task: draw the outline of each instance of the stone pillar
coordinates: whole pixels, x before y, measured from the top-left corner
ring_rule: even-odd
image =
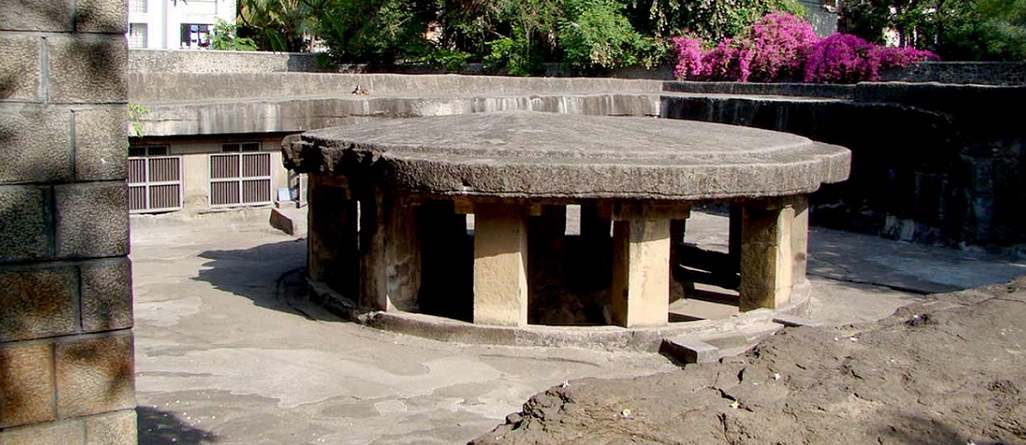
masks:
[[[420,239],[416,221],[416,211],[412,201],[403,197],[395,197],[372,186],[360,192],[360,275],[362,279],[360,285],[360,305],[378,310],[391,311],[397,310],[415,311],[417,298],[420,288]]]
[[[792,224],[792,245],[791,252],[793,256],[793,271],[792,273],[793,285],[803,284],[806,280],[808,253],[809,209],[808,197],[804,195],[793,196],[788,198],[788,203],[794,210],[794,220]]]
[[[518,206],[501,204],[479,204],[474,206],[475,224],[474,247],[474,292],[473,323],[502,326],[527,326],[528,296],[527,267],[528,251],[528,228],[526,211]]]
[[[742,213],[741,256],[740,311],[746,311],[761,308],[777,308],[789,302],[795,274],[794,255],[795,243],[794,236],[796,211],[792,201],[788,199],[753,200],[744,204]]]
[[[126,5],[124,0],[33,1],[11,0],[0,5],[0,135],[0,339],[0,444],[37,444],[136,443],[131,265],[127,257],[129,244],[126,177],[127,171]]]
[[[308,275],[311,280],[327,283],[333,290],[348,298],[357,299],[359,286],[359,262],[357,201],[351,197],[343,180],[333,176],[321,174],[313,174],[308,178],[309,196],[313,204],[308,207]]]
[[[626,327],[653,326],[665,325],[668,321],[670,289],[670,276],[671,220],[685,219],[690,213],[689,206],[682,204],[622,203],[603,210],[613,222],[613,266],[610,296],[611,323]]]
[[[677,280],[675,276],[682,267],[681,259],[678,254],[679,250],[684,243],[686,228],[686,219],[675,219],[670,221],[670,258],[669,281],[670,290],[669,301],[672,302],[685,298],[686,295],[683,284]]]

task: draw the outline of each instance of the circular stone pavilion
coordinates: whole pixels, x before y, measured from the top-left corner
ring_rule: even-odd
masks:
[[[731,205],[730,252],[724,256],[742,311],[788,305],[794,286],[804,283],[808,225],[808,195],[824,184],[848,179],[850,151],[786,133],[699,122],[651,118],[594,116],[530,112],[504,112],[386,120],[308,132],[284,144],[286,166],[309,175],[309,280],[327,285],[336,293],[370,310],[417,312],[446,315],[481,325],[522,327],[545,318],[536,311],[575,309],[595,313],[590,323],[635,327],[667,325],[674,269],[682,263],[678,248],[693,204],[724,203]],[[550,289],[565,282],[545,278],[565,270],[565,207],[581,205],[580,244],[587,248],[571,265],[587,280],[607,290],[586,295],[573,289]],[[581,293],[594,308],[570,304],[565,297],[545,306],[536,292]],[[474,214],[474,230],[468,234],[466,214]]]

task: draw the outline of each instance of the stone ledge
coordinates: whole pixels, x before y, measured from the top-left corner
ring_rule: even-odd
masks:
[[[311,298],[335,314],[355,322],[374,328],[441,341],[477,344],[542,347],[572,347],[588,349],[658,351],[664,338],[686,335],[696,337],[710,337],[772,322],[774,318],[784,315],[803,317],[809,312],[811,286],[808,282],[794,286],[790,304],[776,310],[758,309],[723,319],[672,323],[661,327],[625,328],[610,326],[553,326],[531,325],[524,327],[506,327],[484,326],[447,318],[407,312],[368,311],[359,307],[351,300],[331,290],[327,285],[317,282],[308,282]]]

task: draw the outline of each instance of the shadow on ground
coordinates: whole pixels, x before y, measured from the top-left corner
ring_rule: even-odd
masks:
[[[159,410],[151,407],[139,406],[137,410],[138,422],[138,439],[139,445],[196,445],[217,443],[220,438],[214,433],[193,427],[185,423],[173,413]]]
[[[302,287],[304,283],[295,281],[297,274],[289,273],[305,266],[306,244],[304,238],[260,245],[248,249],[226,250],[214,250],[202,252],[197,256],[208,260],[192,279],[209,283],[216,289],[249,299],[257,306],[306,316],[310,316],[290,305],[285,290],[293,291]]]

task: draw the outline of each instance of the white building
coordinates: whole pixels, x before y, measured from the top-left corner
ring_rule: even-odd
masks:
[[[127,36],[130,48],[171,49],[197,49],[206,47],[209,43],[210,34],[217,18],[234,23],[237,15],[237,0],[128,0],[129,10],[129,32]]]

